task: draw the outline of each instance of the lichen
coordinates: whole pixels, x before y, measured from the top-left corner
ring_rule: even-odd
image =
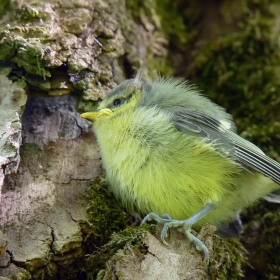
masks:
[[[32,4],[15,3],[7,8],[9,13],[4,17],[0,18],[0,60],[9,62],[13,61],[13,66],[11,75],[16,76],[20,70],[20,75],[24,78],[30,74],[46,80],[56,74],[53,69],[59,68],[64,68],[64,72],[70,76],[70,80],[78,94],[84,95],[85,99],[97,100],[104,95],[106,91],[114,86],[112,71],[112,65],[116,70],[119,66],[114,61],[115,58],[119,58],[124,52],[123,48],[124,40],[118,23],[106,7],[97,1],[94,5],[87,1],[80,1],[75,4],[70,4],[63,0],[58,7],[55,3],[46,3],[32,2]],[[96,44],[96,38],[97,34],[101,37],[102,45]],[[75,75],[79,78],[79,82],[71,79]],[[58,92],[51,91],[51,93],[57,94],[61,94],[62,91]],[[87,76],[82,74],[83,71],[88,72]],[[29,87],[29,79],[27,78],[27,83]],[[98,59],[101,54],[103,59]]]
[[[118,13],[118,19],[122,28],[126,42],[124,46],[125,52],[123,60],[124,62],[124,69],[126,76],[130,78],[135,75],[136,71],[140,68],[144,69],[148,73],[150,77],[155,78],[159,73],[166,74],[170,74],[170,69],[167,58],[168,53],[167,50],[168,42],[164,28],[162,28],[162,24],[157,2],[155,0],[139,1],[130,0],[126,2],[124,13]]]

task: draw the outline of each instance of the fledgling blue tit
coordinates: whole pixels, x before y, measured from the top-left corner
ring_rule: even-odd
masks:
[[[94,129],[99,145],[103,164],[106,170],[106,177],[116,197],[129,209],[135,209],[144,214],[150,213],[144,218],[143,222],[150,220],[165,223],[160,237],[164,243],[169,227],[182,227],[186,235],[195,245],[197,249],[204,252],[204,259],[208,259],[209,254],[205,245],[190,232],[192,225],[196,230],[208,223],[215,225],[221,230],[232,227],[240,228],[238,222],[238,212],[260,197],[264,197],[269,201],[280,202],[279,188],[280,190],[280,164],[267,156],[255,145],[237,135],[235,126],[230,115],[222,108],[200,94],[196,88],[179,78],[163,78],[159,77],[153,81],[143,78],[139,72],[136,77],[125,81],[109,92],[100,103],[98,112],[90,112],[80,115],[84,118],[94,122]]]

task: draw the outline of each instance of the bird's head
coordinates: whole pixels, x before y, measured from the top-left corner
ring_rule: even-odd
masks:
[[[93,122],[100,118],[100,117],[112,115],[116,116],[136,107],[141,99],[142,93],[143,82],[141,78],[141,74],[138,74],[134,79],[130,79],[125,81],[120,84],[115,88],[108,93],[100,103],[98,107],[98,112],[88,112],[81,114],[82,118],[89,120]]]

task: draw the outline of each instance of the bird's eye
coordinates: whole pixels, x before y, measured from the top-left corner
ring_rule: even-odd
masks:
[[[121,103],[121,99],[116,99],[113,101],[113,105],[116,106],[120,104]]]

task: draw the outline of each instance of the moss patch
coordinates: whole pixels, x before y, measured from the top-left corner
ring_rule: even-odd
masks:
[[[91,231],[94,233],[95,243],[97,246],[106,242],[107,242],[111,234],[124,228],[127,224],[126,215],[119,203],[108,189],[107,185],[103,181],[103,183],[99,179],[93,180],[89,190],[89,203],[87,207],[88,221],[89,226]]]
[[[266,201],[260,201],[253,204],[244,214],[243,219],[245,223],[245,232],[242,237],[242,241],[250,252],[249,259],[251,266],[246,267],[246,276],[251,279],[277,279],[280,274],[280,242],[279,238],[280,226],[280,217],[279,204],[273,204]]]
[[[95,279],[96,274],[98,273],[97,279],[103,279],[106,272],[106,263],[119,249],[123,249],[124,251],[129,250],[133,248],[137,248],[141,251],[146,248],[142,248],[141,241],[146,235],[149,229],[152,230],[156,227],[143,224],[141,227],[129,227],[124,230],[117,233],[113,233],[109,242],[101,247],[93,254],[88,257],[87,261],[87,265],[85,269],[88,279]]]
[[[210,257],[209,266],[209,272],[211,279],[228,280],[232,280],[239,279],[244,277],[243,267],[247,264],[246,252],[243,246],[237,239],[233,238],[219,238],[214,239],[215,245],[214,255]]]

